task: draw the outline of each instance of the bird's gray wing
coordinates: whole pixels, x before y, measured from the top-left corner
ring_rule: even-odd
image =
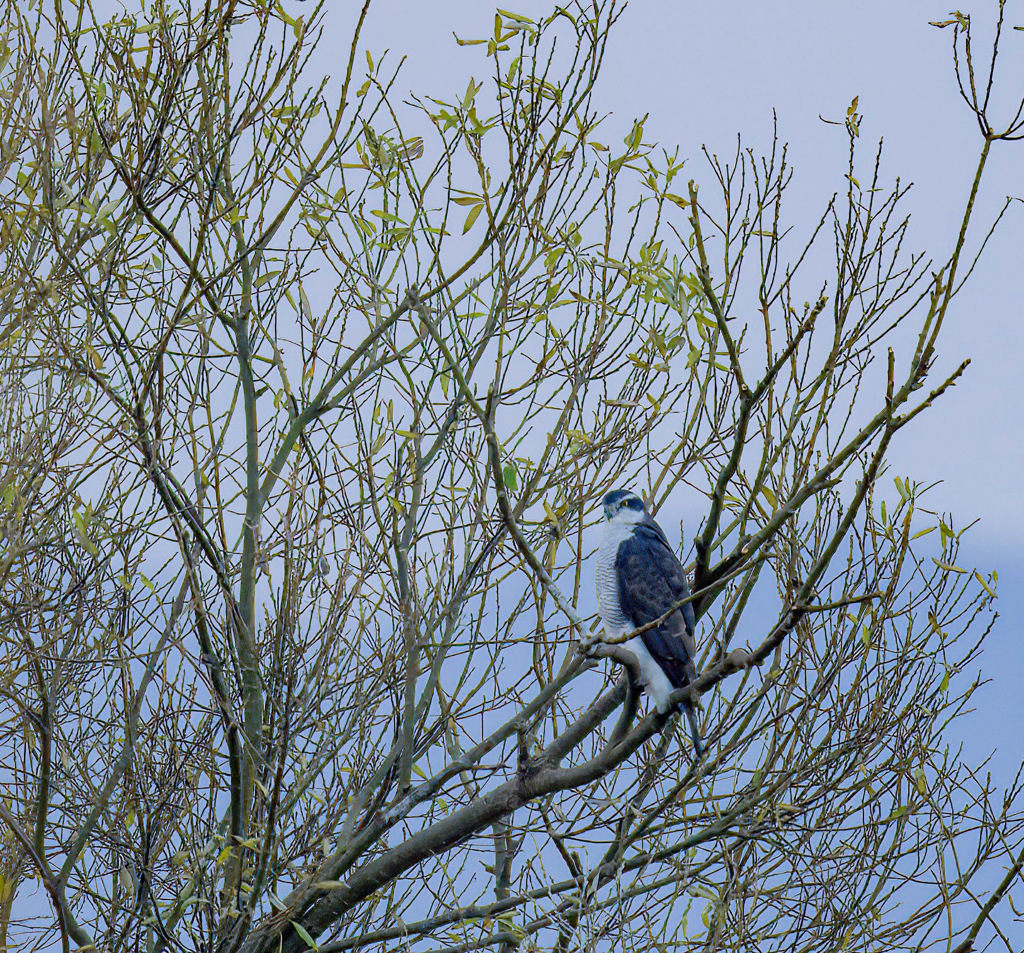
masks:
[[[689,595],[685,571],[669,545],[664,534],[654,521],[648,517],[637,525],[632,535],[620,544],[616,558],[620,603],[623,610],[636,627],[641,627],[664,615],[673,604]],[[683,687],[695,678],[694,614],[691,603],[673,611],[661,624],[646,631],[641,636],[646,647],[665,672],[674,687]]]

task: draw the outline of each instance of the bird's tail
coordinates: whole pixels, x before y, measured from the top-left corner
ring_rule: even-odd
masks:
[[[693,705],[688,702],[683,702],[681,706],[686,716],[689,726],[696,757],[698,760],[702,758],[705,750],[700,737],[696,716]]]

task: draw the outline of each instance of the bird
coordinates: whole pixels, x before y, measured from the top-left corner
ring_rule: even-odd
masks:
[[[659,712],[663,714],[671,709],[670,696],[672,692],[693,682],[696,678],[694,633],[695,619],[693,605],[687,602],[673,610],[673,606],[690,595],[684,569],[673,551],[663,530],[647,512],[643,500],[630,490],[614,489],[603,497],[605,523],[597,558],[596,585],[600,619],[607,640],[621,637],[669,613],[662,622],[625,641],[622,646],[638,660],[641,683],[654,700]],[[700,758],[704,751],[692,703],[684,700],[682,709],[687,718],[696,755]]]

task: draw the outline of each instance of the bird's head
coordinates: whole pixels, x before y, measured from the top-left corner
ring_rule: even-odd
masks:
[[[645,506],[643,500],[632,491],[620,489],[615,489],[606,494],[603,500],[604,513],[607,520],[630,524],[641,522],[645,515]]]

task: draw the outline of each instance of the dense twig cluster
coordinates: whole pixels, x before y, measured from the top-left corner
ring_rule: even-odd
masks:
[[[856,102],[845,122],[851,156],[844,186],[807,234],[787,220],[788,155],[781,146],[690,166],[645,142],[642,120],[610,148],[592,92],[620,3],[580,0],[541,20],[499,11],[492,37],[458,41],[485,54],[493,75],[455,100],[399,101],[393,72],[359,45],[370,0],[355,14],[341,89],[309,81],[308,56],[321,40],[326,8],[227,3],[171,8],[157,0],[140,13],[99,22],[86,6],[5,14],[2,82],[2,459],[0,913],[6,940],[37,949],[280,951],[543,949],[939,950],[1003,926],[1001,900],[1024,863],[1020,788],[996,792],[944,733],[969,704],[996,580],[957,566],[961,531],[927,506],[927,488],[886,474],[886,452],[903,427],[954,384],[967,363],[932,380],[940,333],[967,272],[968,227],[991,142],[1016,136],[1020,114],[997,136],[976,86],[966,18],[951,19],[960,81],[985,136],[960,236],[938,267],[906,249],[905,188],[885,185],[876,159],[861,187]],[[703,655],[698,683],[708,756],[692,764],[668,714],[645,713],[627,676],[599,688],[601,657],[630,663],[617,646],[594,641],[589,561],[597,499],[617,484],[644,489],[654,510],[694,498],[693,597]],[[52,922],[32,916],[31,879],[44,887]]]

